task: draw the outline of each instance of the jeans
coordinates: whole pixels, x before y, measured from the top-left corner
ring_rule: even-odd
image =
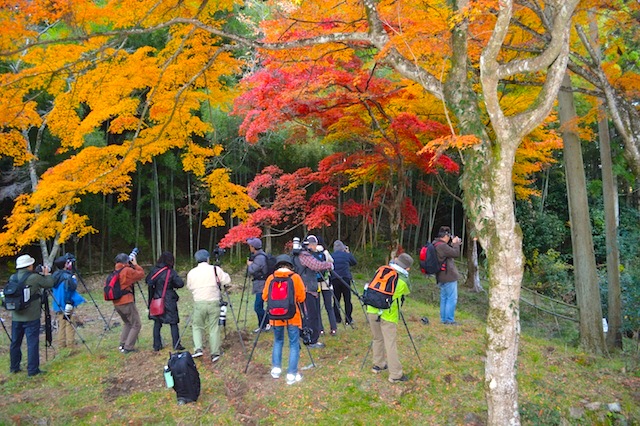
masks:
[[[440,289],[440,314],[442,323],[452,323],[456,320],[454,318],[457,301],[457,281],[453,281],[451,282],[439,283]]]
[[[337,326],[334,308],[333,298],[334,296],[333,290],[322,290],[321,294],[322,294],[324,306],[330,323],[331,330],[336,330]],[[322,318],[319,312],[319,316],[321,324],[321,330],[325,330],[322,324]]]
[[[298,364],[300,352],[299,333],[299,328],[295,325],[286,325],[289,341],[289,360],[287,373],[295,375],[298,371]],[[273,326],[274,338],[274,343],[272,355],[272,366],[275,367],[281,368],[282,364],[282,356],[284,341],[284,332],[285,326]]]
[[[39,344],[40,318],[27,322],[16,321],[12,321],[12,341],[10,347],[10,371],[15,372],[19,371],[22,357],[21,347],[23,339],[26,335],[28,358],[27,369],[28,375],[33,375],[39,373]]]
[[[321,326],[320,313],[320,298],[308,292],[306,294],[306,298],[302,306],[305,311],[305,315],[303,319],[303,327],[307,327],[311,329],[311,340],[310,344],[314,344],[318,342],[320,335]]]
[[[262,293],[255,294],[254,310],[257,316],[258,322],[258,327],[263,327],[269,324],[269,319],[268,315],[263,321],[265,315],[264,302],[262,298]]]

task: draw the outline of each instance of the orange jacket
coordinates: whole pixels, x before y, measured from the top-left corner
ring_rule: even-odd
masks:
[[[136,281],[144,279],[145,275],[143,268],[138,265],[125,264],[121,263],[116,263],[115,270],[121,270],[119,274],[119,280],[122,290],[130,289],[131,293],[126,294],[119,299],[113,301],[113,305],[122,305],[134,302],[134,292],[135,290],[134,285]]]
[[[299,275],[287,268],[280,268],[267,278],[262,294],[262,298],[264,301],[268,301],[268,294],[271,282],[273,281],[274,277],[281,278],[291,277],[294,285],[294,290],[296,305],[296,312],[293,318],[289,320],[270,320],[270,324],[273,326],[278,326],[295,325],[302,328],[302,322],[299,305],[305,301],[306,293],[304,283]]]

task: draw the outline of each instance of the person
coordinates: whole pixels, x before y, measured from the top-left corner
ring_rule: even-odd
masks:
[[[145,274],[143,268],[138,265],[137,258],[134,254],[119,253],[115,258],[115,263],[114,270],[118,271],[118,279],[122,290],[126,293],[120,298],[113,301],[115,310],[123,321],[123,328],[120,337],[119,349],[121,353],[126,354],[137,351],[134,347],[142,326],[140,318],[135,302],[134,291],[135,291],[134,284],[139,280],[144,278]]]
[[[367,316],[373,338],[372,342],[373,362],[372,372],[377,374],[388,368],[389,372],[388,380],[392,383],[408,381],[408,377],[403,372],[397,349],[397,325],[399,318],[399,312],[401,303],[410,292],[408,282],[409,271],[413,263],[413,259],[408,253],[402,253],[388,265],[398,273],[398,281],[392,299],[392,303],[390,309],[383,309],[367,306]]]
[[[73,273],[75,258],[72,254],[68,253],[59,257],[54,260],[54,266],[58,269],[52,274],[55,281],[52,293],[53,302],[52,307],[55,313],[58,326],[57,342],[58,348],[72,347],[75,345],[74,336],[75,330],[71,322],[74,309],[86,301],[77,291],[77,276]]]
[[[270,320],[274,334],[274,344],[272,354],[272,363],[271,376],[276,379],[279,378],[282,372],[282,351],[284,344],[284,331],[286,327],[289,341],[289,356],[286,380],[289,385],[293,384],[302,380],[301,376],[298,372],[298,365],[300,350],[299,335],[302,322],[300,308],[300,304],[304,302],[306,297],[306,293],[304,283],[299,275],[293,271],[294,268],[292,259],[288,254],[278,255],[276,262],[276,270],[272,275],[268,277],[261,296],[262,300],[267,301],[269,296],[269,288],[272,281],[279,278],[289,278],[293,281],[296,306],[296,311],[294,317],[288,320]]]
[[[23,339],[26,334],[27,348],[27,376],[35,376],[46,372],[40,370],[39,343],[42,289],[52,288],[55,283],[54,277],[50,275],[50,269],[44,265],[42,269],[42,274],[34,273],[34,267],[35,259],[26,253],[16,258],[16,273],[12,278],[30,287],[31,299],[29,306],[22,310],[12,311],[12,334],[10,348],[10,371],[15,374],[21,371],[22,352],[21,347]]]
[[[305,285],[306,297],[303,306],[305,313],[303,320],[303,326],[311,329],[311,340],[308,346],[311,348],[321,348],[325,346],[319,339],[321,327],[320,316],[319,285],[316,273],[332,269],[333,265],[331,262],[318,260],[312,255],[309,241],[309,237],[303,241],[302,248],[295,248],[295,243],[292,258],[295,272],[300,275]],[[311,241],[315,241],[317,245],[317,239],[311,234]]]
[[[333,288],[330,284],[327,278],[327,270],[319,272],[316,272],[316,275],[322,299],[330,325],[330,335],[335,336],[337,332],[337,325],[334,308],[334,297]],[[331,262],[333,270],[333,263],[334,261],[331,255],[324,247],[324,242],[320,236],[309,235],[307,239],[309,246],[309,250],[315,258],[321,261]],[[320,324],[320,333],[324,335],[324,328],[321,314],[319,314]]]
[[[254,333],[260,332],[262,326],[262,331],[269,331],[271,327],[268,316],[265,319],[265,310],[262,295],[268,270],[267,257],[266,253],[262,249],[262,241],[258,238],[249,238],[247,241],[250,251],[250,256],[247,262],[247,273],[252,276],[252,291],[255,296],[254,309],[257,316],[257,327],[254,331]]]
[[[197,358],[203,355],[203,335],[205,328],[208,332],[211,358],[212,363],[217,362],[222,354],[221,347],[219,322],[221,303],[221,286],[228,286],[231,282],[231,278],[221,267],[212,265],[208,262],[210,256],[207,250],[201,249],[196,252],[194,256],[197,263],[196,267],[190,270],[187,275],[187,288],[193,293],[194,307],[192,325],[193,338],[195,349],[193,357]]]
[[[344,299],[345,324],[349,325],[353,323],[352,313],[353,309],[351,298],[351,291],[350,286],[353,279],[351,272],[350,267],[356,265],[357,261],[346,245],[340,240],[335,240],[333,246],[333,250],[332,257],[334,261],[334,270],[330,276],[330,283],[333,288],[336,300],[334,308],[336,320],[337,323],[341,323],[342,319],[340,309],[340,303],[343,297]]]
[[[448,226],[440,226],[438,233],[438,237],[434,243],[439,263],[444,263],[446,267],[435,275],[440,291],[440,315],[442,324],[453,325],[459,324],[455,320],[455,311],[457,303],[457,281],[459,277],[458,271],[453,258],[459,257],[461,253],[461,239],[456,236],[452,237],[451,230]],[[443,244],[435,244],[437,242],[445,243]]]
[[[156,316],[149,314],[149,319],[154,320],[153,333],[153,351],[160,351],[162,348],[161,329],[163,324],[169,324],[171,332],[173,347],[174,350],[182,350],[186,349],[180,343],[179,328],[178,330],[179,319],[178,306],[177,304],[179,297],[175,289],[183,288],[185,284],[178,274],[174,269],[175,259],[171,252],[165,251],[160,256],[157,261],[155,266],[149,272],[145,280],[148,286],[149,301],[161,298],[164,290],[164,314]],[[164,289],[166,281],[166,292]]]

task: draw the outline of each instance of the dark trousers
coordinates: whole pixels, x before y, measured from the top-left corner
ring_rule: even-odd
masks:
[[[321,326],[320,319],[320,301],[319,297],[307,292],[306,297],[304,304],[305,314],[303,321],[303,327],[307,327],[312,330],[311,339],[311,344],[317,343],[320,335]]]
[[[263,327],[269,324],[269,319],[268,315],[263,321],[265,315],[264,302],[262,298],[262,294],[258,292],[255,296],[254,306],[254,310],[257,316],[258,323],[258,327],[262,326]]]
[[[334,309],[337,323],[343,322],[340,311],[340,303],[342,298],[344,297],[345,314],[346,316],[345,320],[348,324],[352,322],[352,315],[353,307],[351,297],[351,291],[342,281],[338,280],[332,280],[331,283],[333,287],[336,300],[335,302]]]
[[[39,344],[40,318],[27,322],[16,321],[12,321],[12,342],[10,346],[10,371],[15,372],[19,371],[22,358],[21,346],[23,339],[26,336],[28,357],[27,368],[28,375],[33,375],[39,373]]]
[[[154,319],[153,336],[153,347],[155,351],[162,349],[161,330],[163,324],[162,321]],[[175,349],[178,343],[179,339],[179,330],[177,324],[169,324],[170,326],[173,345],[172,348]]]
[[[331,330],[337,330],[337,325],[336,321],[335,310],[336,306],[334,305],[333,294],[333,290],[322,290],[322,294],[324,306],[330,323]],[[322,319],[320,315],[321,328],[324,332],[324,328],[322,324]]]

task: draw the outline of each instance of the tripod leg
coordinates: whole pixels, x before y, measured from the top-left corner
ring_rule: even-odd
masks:
[[[238,313],[238,319],[240,319],[242,315],[242,306],[244,299],[247,284],[248,276],[248,269],[247,269],[244,280],[243,285],[241,296]],[[245,317],[245,322],[244,324],[246,329],[246,315]]]
[[[231,312],[232,317],[234,321],[239,338],[243,353],[246,357],[246,349],[244,344],[243,339],[238,323],[233,307],[228,291],[227,292],[225,288],[225,294],[227,298],[229,308]]]
[[[371,341],[369,346],[364,358],[361,365],[360,371],[364,370],[363,369],[369,354],[371,352],[372,348],[373,341]]]
[[[10,344],[13,342],[11,336],[6,327],[4,323],[4,319],[0,317],[0,323],[1,323],[4,330],[9,340]]]
[[[254,352],[257,345],[258,340],[263,329],[265,320],[266,320],[266,315],[265,315],[262,320],[261,325],[260,323],[260,328],[254,340],[253,346],[246,364],[244,372],[246,374]]]
[[[93,354],[91,350],[82,336],[79,332],[77,326],[71,321],[71,317],[66,312],[62,311],[64,317],[63,321],[68,321],[68,322],[72,327],[75,333],[90,353],[90,354],[94,355]],[[62,306],[59,302],[55,297],[53,293],[54,292],[50,292],[52,298],[58,307],[61,308]],[[60,326],[59,329],[60,331]]]
[[[112,319],[116,312],[115,308],[114,308],[108,322],[105,321],[106,326],[105,327],[96,346],[96,351],[100,345],[103,338],[107,332],[111,330],[110,325]]]
[[[85,283],[82,277],[75,267],[74,268],[74,272],[83,286],[88,295],[103,321],[104,321],[105,325],[106,328],[109,329],[110,323],[110,321],[108,322],[102,313],[97,304],[91,293]]]
[[[192,319],[192,317],[190,314],[187,318],[187,320],[184,327],[183,328],[182,333],[179,334],[179,337],[174,348],[175,351],[177,347],[181,345],[182,338],[186,330]]]
[[[424,367],[424,364],[423,364],[418,351],[412,336],[410,332],[402,311],[399,308],[399,313],[402,320],[407,331],[409,337],[412,344],[417,357],[419,361],[421,366]]]

